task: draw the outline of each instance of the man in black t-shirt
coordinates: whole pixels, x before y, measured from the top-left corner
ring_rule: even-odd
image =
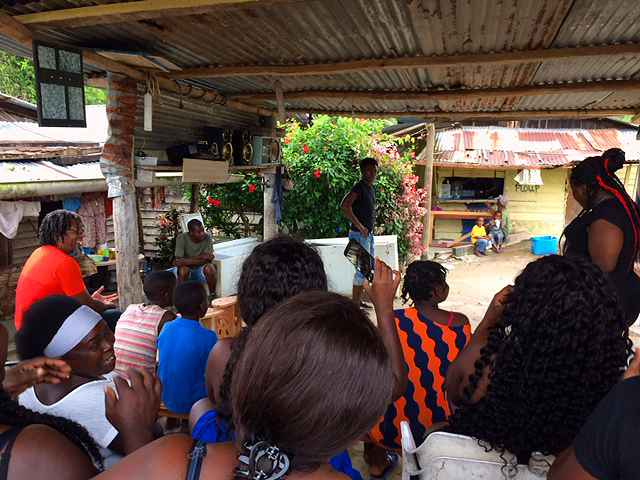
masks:
[[[595,479],[606,480],[634,480],[640,478],[640,456],[637,451],[640,444],[640,350],[637,349],[635,358],[625,373],[622,380],[601,400],[574,440],[572,446],[561,453],[554,462],[547,477],[550,480],[591,480]]]
[[[362,178],[343,199],[340,208],[351,223],[349,237],[357,240],[371,255],[375,257],[373,229],[374,230],[376,191],[373,184],[377,176],[378,168],[377,161],[373,158],[365,158],[360,163],[360,167]],[[356,269],[353,281],[353,299],[356,304],[371,309],[371,305],[361,301],[364,280],[364,276]]]

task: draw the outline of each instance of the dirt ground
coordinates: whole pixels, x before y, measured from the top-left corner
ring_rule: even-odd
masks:
[[[488,251],[486,257],[478,257],[470,255],[459,258],[455,258],[444,252],[436,255],[436,259],[449,269],[447,280],[450,287],[450,293],[448,299],[440,305],[444,308],[464,313],[468,316],[473,330],[480,322],[488,305],[495,294],[505,286],[513,283],[515,278],[529,262],[533,261],[539,257],[532,254],[530,241],[525,241],[506,246],[503,253],[497,254]],[[360,471],[364,479],[369,479],[368,469],[362,457],[363,443],[359,442],[349,450],[354,467]],[[640,326],[637,321],[631,328],[631,337],[635,345],[640,345]],[[397,468],[387,479],[391,480],[401,480],[401,459]],[[396,300],[396,308],[402,308],[401,300]]]

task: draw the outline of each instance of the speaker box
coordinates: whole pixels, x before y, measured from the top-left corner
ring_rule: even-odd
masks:
[[[262,142],[262,165],[277,164],[281,163],[281,148],[280,139],[267,137],[263,137]]]
[[[183,165],[183,159],[188,157],[193,158],[209,154],[209,147],[207,142],[202,141],[195,143],[178,145],[169,147],[166,149],[167,157],[171,164],[176,165]]]
[[[233,130],[216,127],[205,127],[205,139],[209,146],[211,156],[215,159],[231,161],[233,156]]]
[[[253,147],[253,155],[251,163],[252,166],[260,166],[262,163],[262,146],[263,136],[253,135],[252,143]]]
[[[232,143],[233,149],[233,166],[246,166],[251,165],[253,155],[252,134],[246,130],[234,130]]]

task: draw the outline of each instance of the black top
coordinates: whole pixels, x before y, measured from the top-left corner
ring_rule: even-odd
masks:
[[[588,227],[597,220],[603,219],[615,225],[622,230],[624,237],[623,245],[615,269],[611,272],[610,277],[620,296],[626,311],[628,323],[633,323],[640,312],[640,278],[633,272],[634,248],[634,234],[633,225],[622,204],[616,199],[612,197],[603,201],[580,217],[573,220],[565,230],[567,245],[565,255],[570,256],[577,256],[592,260],[588,248]]]
[[[581,466],[592,476],[602,480],[631,480],[638,479],[640,470],[640,455],[638,455],[638,445],[640,445],[640,410],[640,377],[632,377],[617,384],[600,402],[578,434],[573,443],[573,449],[576,457]]]
[[[373,232],[374,226],[376,196],[376,192],[374,186],[368,186],[362,179],[353,187],[350,193],[356,193],[359,197],[352,203],[352,210],[355,216],[361,224],[367,228],[371,232]],[[355,225],[352,225],[352,229],[356,229]]]

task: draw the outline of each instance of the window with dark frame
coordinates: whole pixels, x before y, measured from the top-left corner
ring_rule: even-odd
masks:
[[[33,54],[36,84],[38,124],[44,127],[86,127],[84,87],[83,65],[82,50],[35,40],[33,44]]]
[[[493,199],[504,193],[504,178],[462,177],[444,177],[442,185],[442,195],[438,201],[455,200],[488,200]]]

